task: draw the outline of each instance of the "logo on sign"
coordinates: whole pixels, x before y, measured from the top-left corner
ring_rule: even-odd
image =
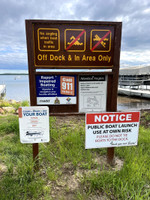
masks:
[[[60,104],[60,100],[56,97],[55,101],[53,102],[56,104]]]
[[[71,103],[71,98],[69,96],[66,100],[68,104]]]

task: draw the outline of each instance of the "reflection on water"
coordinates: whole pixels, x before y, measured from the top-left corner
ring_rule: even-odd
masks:
[[[130,111],[134,111],[135,109],[135,111],[143,109],[149,109],[150,107],[150,101],[149,99],[135,98],[123,96],[118,96],[117,101],[117,110],[119,111],[123,110],[121,111],[126,111],[126,110]]]

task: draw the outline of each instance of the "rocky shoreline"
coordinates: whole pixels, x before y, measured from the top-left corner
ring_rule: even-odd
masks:
[[[0,102],[0,115],[9,114],[18,114],[18,108],[22,106],[29,106],[29,102],[28,101],[24,101],[20,102],[22,101],[11,100],[7,100],[1,99]]]

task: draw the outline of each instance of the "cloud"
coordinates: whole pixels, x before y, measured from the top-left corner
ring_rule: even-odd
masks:
[[[2,62],[5,66],[9,63],[24,63],[24,65],[27,65],[26,47],[25,24],[25,19],[38,19],[71,20],[110,21],[123,21],[122,38],[122,51],[121,62],[128,62],[128,60],[132,60],[132,62],[139,63],[150,63],[149,59],[147,57],[149,53],[150,43],[150,39],[149,35],[150,29],[150,0],[143,0],[142,2],[139,0],[108,0],[107,2],[102,0],[76,0],[72,1],[68,0],[63,1],[59,0],[52,1],[48,0],[0,0],[0,15],[1,23],[0,36],[1,40],[0,55],[0,68]],[[136,57],[137,54],[140,57]]]
[[[144,50],[146,51],[141,52],[143,51],[122,51],[121,54],[121,66],[125,64],[126,63],[128,65],[134,66],[137,65],[143,65],[143,64],[145,65],[149,63],[150,63],[150,50]]]

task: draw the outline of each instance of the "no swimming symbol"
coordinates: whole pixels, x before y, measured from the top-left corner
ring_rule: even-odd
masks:
[[[83,29],[67,29],[66,32],[66,40],[68,40],[68,36],[71,41],[70,43],[70,41],[65,43],[66,47],[65,50],[68,51],[68,50],[71,51],[83,51],[85,50],[85,36],[84,34],[86,34],[86,31]],[[81,38],[81,36],[82,38],[82,42],[79,42],[79,41]],[[70,48],[74,46],[78,46],[75,48]],[[77,36],[78,31],[79,33]],[[66,45],[69,44],[68,46]],[[82,36],[83,36],[84,36],[83,38]],[[80,45],[80,49],[79,47]]]
[[[111,33],[110,29],[101,39],[100,36],[98,42],[94,45],[92,45],[91,51],[93,52],[101,43],[103,47],[104,46],[103,43],[105,39],[106,39],[109,34],[111,34]],[[107,49],[106,51],[108,51]],[[109,40],[109,42],[110,42],[110,41]],[[100,51],[100,50],[99,49],[99,51]],[[105,51],[105,50],[104,49],[104,51]]]

